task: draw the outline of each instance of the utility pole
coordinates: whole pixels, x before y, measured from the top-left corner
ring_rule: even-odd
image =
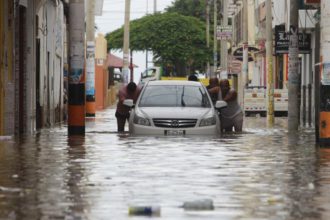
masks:
[[[134,71],[133,56],[133,52],[131,49],[130,54],[130,68],[129,66],[130,70],[130,82],[134,82]]]
[[[320,95],[319,111],[320,109],[319,118],[319,133],[320,137],[319,140],[322,146],[330,146],[330,50],[329,52],[330,44],[330,38],[329,29],[330,17],[329,12],[330,4],[329,0],[321,0],[321,23],[320,28],[321,42],[320,49],[322,70],[321,73],[321,80],[319,93]]]
[[[243,77],[242,84],[242,89],[244,95],[244,90],[247,87],[248,83],[248,0],[243,0],[243,60],[242,73]],[[244,96],[243,95],[243,98],[244,100]]]
[[[148,69],[148,50],[147,48],[145,52],[146,56],[146,69]],[[150,0],[146,0],[146,15],[148,15],[149,1]]]
[[[298,36],[298,15],[299,17],[298,8],[298,0],[290,0],[290,21],[289,36],[290,34],[289,43],[289,53],[288,82],[288,131],[293,132],[298,130],[300,117],[300,107],[299,109],[300,101],[301,75],[299,71],[299,59]]]
[[[214,20],[214,26],[213,43],[213,70],[211,75],[214,77],[216,76],[217,62],[217,15],[218,11],[217,6],[217,0],[214,0],[214,17],[213,22]]]
[[[242,60],[242,73],[240,79],[240,87],[241,91],[239,91],[239,101],[241,105],[242,109],[244,109],[244,96],[245,88],[247,87],[248,83],[248,4],[247,0],[243,0],[243,23],[242,27],[243,31],[243,46],[242,51],[243,49]]]
[[[153,13],[155,14],[157,11],[157,0],[154,0],[153,7]],[[146,49],[146,50],[146,69],[148,68],[149,58],[148,59],[149,53],[148,49]],[[146,14],[148,14],[149,2],[148,0],[147,0],[146,5]]]
[[[273,63],[272,59],[273,53],[273,42],[272,21],[272,0],[266,0],[266,41],[266,47],[267,67],[267,92],[268,96],[267,119],[268,125],[269,127],[273,127],[274,123],[274,89],[273,68]]]
[[[158,12],[157,11],[157,0],[154,0],[154,13]]]
[[[210,28],[210,0],[206,0],[206,38],[207,48],[211,47],[210,46],[210,32],[209,34]],[[206,77],[210,77],[210,63],[208,60],[207,63]]]
[[[95,117],[95,108],[96,110],[95,101],[95,33],[94,29],[95,25],[95,0],[87,0],[87,4],[86,27],[86,42],[87,40],[86,47],[86,116],[89,117]]]
[[[157,0],[154,0],[154,12],[152,13],[156,14],[157,12]],[[153,66],[156,64],[154,64],[155,62],[154,55],[155,54],[151,53],[152,54],[152,58]]]
[[[222,40],[221,43],[221,66],[223,71],[227,71],[227,56],[228,52],[227,45],[227,40]],[[223,18],[222,23],[223,27],[226,27],[228,26],[228,0],[223,0]],[[226,28],[224,29],[227,30]]]
[[[130,10],[130,0],[125,0],[125,12],[124,29],[124,33],[123,52],[123,81],[124,83],[128,83],[129,62],[129,36]]]
[[[84,54],[85,38],[85,13],[84,0],[77,0],[75,1],[70,1],[69,6],[69,14],[72,16],[69,16],[69,34],[70,56],[69,82],[68,101],[68,135],[85,135],[85,93],[84,68],[85,58]]]

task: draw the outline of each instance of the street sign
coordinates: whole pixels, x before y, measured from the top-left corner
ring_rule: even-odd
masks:
[[[325,85],[330,85],[330,62],[325,62],[327,63],[323,63],[322,73],[321,80],[322,84]]]
[[[232,38],[232,26],[217,26],[217,30],[216,37],[217,35],[217,40],[228,40]]]
[[[275,26],[275,53],[278,54],[288,54],[289,52],[289,33],[285,32],[285,28],[284,25],[279,25]],[[309,54],[311,50],[311,34],[305,33],[298,33],[298,42],[299,54]]]

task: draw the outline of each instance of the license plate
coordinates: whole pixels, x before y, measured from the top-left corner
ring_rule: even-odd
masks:
[[[165,130],[164,133],[166,135],[185,135],[185,130]]]

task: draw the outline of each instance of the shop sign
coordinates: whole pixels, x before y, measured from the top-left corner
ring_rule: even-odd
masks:
[[[288,54],[289,52],[289,36],[290,36],[286,31],[285,33],[285,29],[284,25],[277,25],[279,26],[275,26],[275,53],[278,54]],[[299,54],[309,54],[311,50],[311,34],[305,33],[298,33],[298,42]]]
[[[321,81],[323,85],[330,85],[330,64],[328,61],[327,63],[323,63],[322,74],[322,76]]]

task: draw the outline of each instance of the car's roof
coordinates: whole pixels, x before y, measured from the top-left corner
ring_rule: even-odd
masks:
[[[194,81],[176,80],[157,80],[153,81],[149,81],[148,84],[149,85],[188,85],[199,86],[202,84],[199,82]]]

